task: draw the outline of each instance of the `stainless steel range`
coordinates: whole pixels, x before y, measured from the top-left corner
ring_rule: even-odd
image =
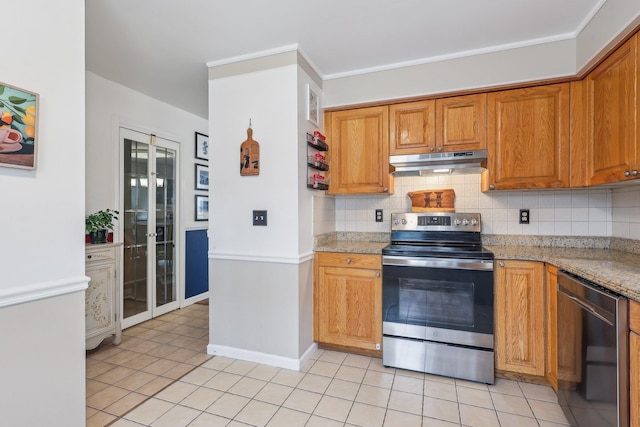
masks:
[[[492,384],[494,380],[494,329],[493,254],[481,247],[481,214],[438,212],[392,214],[391,244],[383,249],[383,365]]]

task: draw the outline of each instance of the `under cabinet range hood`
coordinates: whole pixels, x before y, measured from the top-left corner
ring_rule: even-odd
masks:
[[[487,150],[476,150],[474,151],[448,152],[439,153],[404,155],[394,155],[390,156],[390,171],[397,175],[417,175],[436,174],[440,173],[445,174],[463,174],[480,173],[486,170],[487,156]]]

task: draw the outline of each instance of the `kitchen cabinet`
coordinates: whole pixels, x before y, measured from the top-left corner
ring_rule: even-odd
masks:
[[[545,372],[545,332],[544,328],[545,320],[544,291],[544,264],[540,262],[505,260],[496,260],[495,303],[495,342],[496,370],[503,373],[526,374],[544,378]]]
[[[358,353],[381,357],[382,329],[382,298],[381,259],[380,255],[320,252],[315,255],[314,300],[314,338],[319,344],[348,350]]]
[[[488,94],[487,108],[488,112],[488,168],[482,175],[482,190],[554,188],[568,187],[570,183],[569,148],[570,105],[569,101],[570,87],[569,83],[564,83],[493,92]]]
[[[325,124],[328,135],[330,172],[328,172],[329,178],[329,188],[326,194],[344,194],[393,193],[393,179],[389,171],[389,106],[380,106],[331,112],[325,113]]]
[[[436,128],[436,104],[435,100],[422,101],[390,105],[389,110],[390,122],[389,126],[390,132],[390,155],[422,154],[432,152],[436,150],[435,130]]]
[[[487,144],[486,136],[487,132],[487,120],[486,116],[487,106],[487,94],[482,93],[469,95],[436,99],[436,151],[452,152],[457,151],[487,149]]]
[[[629,312],[630,339],[629,343],[630,357],[630,427],[640,427],[640,303],[635,301],[630,301]]]
[[[470,95],[390,105],[390,155],[424,154],[428,153],[486,149],[486,109],[487,95],[482,93]]]
[[[587,185],[594,185],[638,178],[640,167],[637,124],[638,118],[638,61],[638,35],[635,35],[609,56],[584,79],[586,103],[586,134],[585,138],[587,163]]]
[[[85,312],[86,350],[95,349],[106,337],[114,336],[113,343],[117,346],[121,341],[121,327],[119,311],[119,254],[120,244],[101,244],[99,245],[87,245],[85,251],[85,273],[90,279],[85,295]]]
[[[545,298],[546,302],[545,309],[546,325],[545,323],[546,339],[546,367],[545,372],[547,380],[557,393],[558,387],[558,383],[557,336],[557,267],[547,264],[545,267]]]

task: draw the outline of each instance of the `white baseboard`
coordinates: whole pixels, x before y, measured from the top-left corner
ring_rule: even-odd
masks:
[[[317,349],[317,344],[314,342],[304,353],[299,359],[290,358],[276,355],[231,347],[212,344],[207,345],[207,354],[237,359],[278,367],[298,371],[308,362]]]
[[[200,301],[205,300],[209,298],[209,291],[206,291],[202,293],[183,300],[183,304],[182,302],[181,308],[184,307],[191,305]]]

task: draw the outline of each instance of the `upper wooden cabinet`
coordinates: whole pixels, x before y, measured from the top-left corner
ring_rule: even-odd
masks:
[[[570,116],[569,101],[570,87],[568,83],[494,92],[488,94],[488,167],[482,177],[482,190],[507,189],[562,188],[569,186],[569,134]]]
[[[640,83],[638,75],[638,35],[635,35],[614,52],[584,79],[586,118],[586,129],[585,142],[588,185],[616,182],[639,177],[640,164],[638,151],[638,131],[636,125],[640,112],[638,108],[638,84]]]
[[[391,105],[390,110],[390,155],[421,154],[426,153],[486,149],[486,93]]]
[[[544,291],[544,266],[542,262],[500,260],[496,262],[495,301],[495,341],[496,369],[500,371],[539,376],[545,376],[545,332],[544,328],[545,320]]]
[[[435,100],[422,101],[390,105],[389,109],[390,115],[390,155],[423,154],[435,151],[435,129],[436,123]]]
[[[487,129],[486,111],[487,107],[487,94],[476,94],[463,96],[445,98],[436,100],[436,150],[445,152],[486,149],[487,145],[486,137]]]
[[[325,113],[325,125],[328,135],[330,170],[328,174],[330,180],[328,194],[393,193],[393,181],[389,171],[389,106],[380,106]]]

